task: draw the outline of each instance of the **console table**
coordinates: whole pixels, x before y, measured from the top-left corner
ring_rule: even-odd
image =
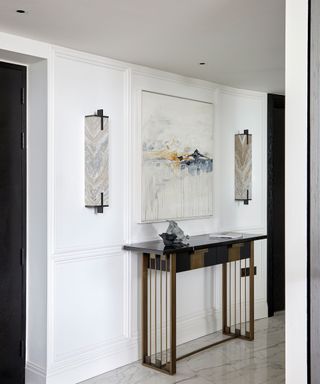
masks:
[[[194,236],[189,239],[189,245],[181,248],[164,247],[163,241],[154,241],[125,245],[124,249],[142,254],[142,355],[144,365],[172,375],[176,373],[176,361],[192,354],[229,340],[236,338],[254,340],[254,277],[256,270],[254,263],[254,241],[266,239],[266,235],[254,235],[244,234],[243,237],[237,239],[213,238],[208,235]],[[177,358],[176,353],[176,274],[186,271],[222,264],[222,332],[229,337]]]

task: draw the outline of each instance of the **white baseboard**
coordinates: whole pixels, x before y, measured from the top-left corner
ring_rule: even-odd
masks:
[[[59,369],[59,365],[51,368],[45,381],[41,381],[27,382],[27,384],[75,384],[92,377],[105,373],[109,371],[131,363],[136,361],[141,358],[140,337],[129,339],[127,343],[120,348],[115,347],[114,353],[109,353],[104,356],[95,356],[91,360],[83,361],[81,355],[78,362],[73,359],[72,362],[64,361],[63,368]],[[221,311],[206,311],[187,318],[177,319],[177,344],[184,343],[221,329]],[[255,319],[259,319],[267,317],[267,304],[263,301],[257,301],[255,304]]]
[[[75,384],[85,380],[102,374],[138,360],[139,356],[140,344],[136,339],[134,343],[128,339],[128,347],[117,351],[113,354],[109,354],[103,357],[93,359],[92,361],[83,362],[76,366],[65,367],[60,371],[55,368],[53,372],[48,374],[46,381],[46,384]]]
[[[268,306],[266,301],[256,301],[255,304],[255,320],[263,319],[268,317]]]
[[[46,384],[46,374],[45,369],[44,369],[33,363],[27,361],[26,366],[25,372],[26,378],[26,384]]]

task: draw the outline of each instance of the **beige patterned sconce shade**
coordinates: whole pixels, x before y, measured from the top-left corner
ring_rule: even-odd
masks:
[[[98,213],[103,213],[103,207],[109,207],[109,171],[108,167],[109,149],[109,133],[108,116],[103,116],[103,110],[98,110],[97,115],[87,116],[85,118],[85,206],[97,208]]]
[[[252,135],[248,133],[248,130],[244,130],[244,134],[239,134],[235,135],[235,200],[239,200],[244,202],[244,204],[248,204],[249,200],[252,200]]]

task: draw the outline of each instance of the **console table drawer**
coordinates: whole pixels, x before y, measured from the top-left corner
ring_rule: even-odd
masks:
[[[250,244],[251,243],[247,242],[235,244],[208,248],[196,250],[192,253],[181,253],[177,254],[176,267],[177,273],[205,267],[207,267],[226,263],[248,258],[250,258]]]

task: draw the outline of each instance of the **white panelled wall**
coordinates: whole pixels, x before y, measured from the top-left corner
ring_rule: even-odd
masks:
[[[52,255],[52,296],[48,306],[50,320],[49,337],[51,348],[48,364],[49,383],[71,383],[103,372],[138,359],[140,340],[140,261],[138,255],[121,251],[123,243],[155,239],[166,227],[167,223],[139,224],[140,198],[140,133],[141,91],[146,90],[211,102],[215,104],[215,214],[213,218],[183,221],[180,225],[190,234],[210,233],[221,228],[266,232],[266,94],[228,89],[212,84],[141,68],[133,67],[84,54],[57,48],[54,66],[54,148],[53,164],[54,170],[54,247]],[[220,267],[183,273],[178,276],[178,306],[177,310],[178,342],[184,342],[221,328]],[[84,207],[84,128],[84,116],[92,113],[101,107],[110,118],[110,205],[102,216]],[[253,200],[248,207],[234,201],[234,134],[248,128],[253,135]],[[266,316],[266,245],[262,242],[256,245],[256,262],[258,269],[256,284],[256,317]]]
[[[139,224],[140,192],[140,140],[141,90],[147,90],[214,103],[215,122],[214,131],[215,145],[214,168],[214,214],[212,218],[181,221],[180,226],[190,235],[213,232],[219,230],[236,230],[258,233],[266,233],[266,204],[267,94],[223,87],[219,85],[115,61],[58,47],[48,46],[49,54],[44,58],[48,65],[48,88],[47,103],[48,111],[47,140],[47,238],[42,240],[47,244],[47,254],[42,254],[46,273],[38,280],[44,286],[36,288],[46,293],[46,304],[37,318],[40,333],[36,335],[33,328],[28,327],[27,372],[29,383],[72,384],[134,361],[140,358],[140,256],[122,251],[123,243],[154,239],[166,229],[167,223]],[[221,328],[221,268],[218,266],[179,274],[177,278],[177,322],[178,342],[181,343]],[[100,216],[84,206],[84,116],[92,113],[101,108],[110,118],[110,206]],[[234,134],[247,129],[253,134],[253,200],[246,206],[234,200]],[[255,252],[257,269],[256,286],[256,318],[267,317],[266,290],[266,242],[256,243]],[[34,352],[37,346],[33,339],[37,336],[44,340],[37,340],[45,357]],[[21,49],[19,39],[12,42],[11,49],[19,53]],[[9,35],[0,34],[0,48],[8,43]],[[32,319],[37,308],[32,304],[28,317]],[[37,273],[36,265],[29,262],[30,273]],[[33,291],[29,290],[28,302],[32,302]]]

